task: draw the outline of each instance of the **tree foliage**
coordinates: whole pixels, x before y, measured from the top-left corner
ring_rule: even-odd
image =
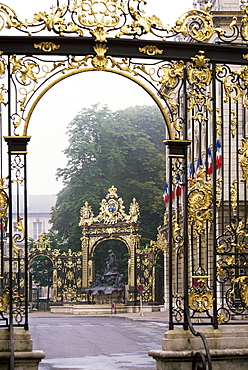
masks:
[[[80,250],[80,229],[78,225],[80,208],[87,201],[97,215],[99,211],[99,204],[106,195],[108,188],[114,185],[118,190],[118,194],[124,201],[127,213],[133,197],[137,199],[140,206],[143,243],[155,238],[157,226],[161,223],[164,209],[162,194],[163,190],[165,162],[163,139],[165,135],[165,126],[163,118],[157,107],[153,106],[137,106],[113,112],[107,107],[97,104],[87,108],[83,108],[68,126],[69,146],[63,151],[68,159],[67,167],[57,169],[57,177],[62,178],[64,186],[58,195],[56,204],[52,211],[51,221],[55,229],[72,250]]]
[[[32,278],[33,282],[39,286],[46,287],[46,286],[50,287],[52,284],[52,263],[50,259],[45,256],[36,256],[38,257],[34,258],[30,265],[30,270],[32,274]]]

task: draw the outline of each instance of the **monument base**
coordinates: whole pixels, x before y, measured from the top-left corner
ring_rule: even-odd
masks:
[[[123,290],[121,291],[115,291],[111,294],[105,294],[101,292],[97,295],[94,295],[94,300],[96,304],[100,305],[109,304],[111,305],[112,303],[119,304],[123,303],[124,301],[124,292]]]
[[[33,351],[33,346],[31,338],[30,333],[22,328],[14,328],[14,370],[38,370],[38,364],[45,356],[44,351]],[[10,335],[8,329],[0,329],[0,366],[1,370],[10,370]]]
[[[195,330],[201,332],[205,335],[211,353],[212,365],[214,370],[243,370],[247,369],[248,357],[248,328],[239,326],[222,326],[216,330],[211,327],[195,327]],[[147,353],[157,361],[157,370],[191,370],[193,357],[196,352],[201,352],[205,355],[205,350],[201,338],[193,336],[193,334],[188,330],[183,330],[183,328],[176,328],[165,333],[162,343],[162,350],[151,350]]]

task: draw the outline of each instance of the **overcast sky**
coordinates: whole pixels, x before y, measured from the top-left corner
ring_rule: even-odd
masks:
[[[154,103],[148,94],[140,87],[133,82],[124,77],[105,72],[86,72],[66,79],[61,82],[48,91],[38,104],[31,118],[28,134],[32,136],[31,140],[28,146],[28,194],[56,194],[62,187],[62,182],[54,180],[57,167],[66,167],[66,159],[62,152],[67,146],[66,128],[68,124],[83,107],[88,107],[95,103],[107,104],[113,110],[115,110],[137,105],[153,105]],[[143,7],[148,15],[158,15],[165,25],[174,23],[175,19],[185,11],[192,8],[192,0],[176,0],[172,1],[162,0],[149,0],[147,5]],[[20,20],[31,20],[33,15],[40,11],[45,11],[49,13],[50,6],[56,4],[56,0],[6,0],[2,2],[13,8],[18,15]],[[61,1],[61,5],[67,1]]]

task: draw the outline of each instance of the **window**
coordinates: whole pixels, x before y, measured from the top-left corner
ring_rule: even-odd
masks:
[[[42,232],[42,222],[33,222],[33,239],[37,240],[38,238],[38,234],[39,236]]]

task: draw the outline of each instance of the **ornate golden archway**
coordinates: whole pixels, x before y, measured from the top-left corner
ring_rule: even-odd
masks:
[[[31,137],[26,135],[33,108],[48,89],[65,76],[83,71],[104,71],[118,73],[144,86],[151,91],[165,118],[168,165],[167,209],[163,230],[162,249],[168,242],[168,296],[169,326],[170,332],[180,323],[185,331],[190,329],[195,336],[192,319],[197,317],[216,330],[219,325],[228,323],[232,316],[246,317],[248,310],[248,241],[248,165],[247,161],[248,133],[248,68],[247,64],[248,22],[248,4],[242,0],[241,12],[235,12],[235,18],[223,17],[211,12],[211,4],[185,12],[174,25],[164,27],[159,17],[146,15],[142,10],[147,0],[68,0],[66,5],[57,0],[57,5],[48,13],[43,11],[35,13],[32,21],[21,21],[15,11],[5,4],[0,5],[0,17],[1,46],[0,55],[0,101],[7,118],[3,121],[7,134],[4,138],[8,147],[8,175],[1,178],[1,226],[8,222],[8,264],[4,265],[4,253],[1,253],[1,283],[3,293],[0,298],[10,302],[8,312],[1,312],[3,326],[9,329],[12,344],[10,358],[11,370],[14,364],[13,327],[18,326],[28,330],[27,272],[28,266],[27,200],[26,173],[27,145]],[[83,266],[82,278],[84,286],[88,285],[90,268],[89,258],[97,243],[108,238],[122,238],[130,251],[130,283],[135,285],[135,250],[140,239],[138,225],[138,209],[135,200],[131,205],[134,210],[126,214],[116,193],[109,193],[101,206],[99,215],[95,218],[90,207],[87,203],[81,210]],[[22,32],[23,36],[1,36],[4,28]],[[24,200],[24,214],[19,213],[21,194]],[[15,200],[18,213],[14,214],[14,190],[18,195]],[[18,278],[17,291],[14,291],[14,278]],[[19,260],[21,253],[25,257],[23,265]],[[226,18],[222,29],[219,20]],[[24,242],[24,250],[19,246]],[[209,350],[207,356],[210,365]]]
[[[94,277],[94,268],[92,259],[95,248],[102,241],[113,239],[120,240],[126,245],[129,254],[128,267],[128,285],[133,286],[136,284],[135,269],[135,261],[136,249],[139,248],[141,236],[140,234],[139,217],[139,205],[134,197],[131,203],[130,202],[129,214],[126,214],[123,200],[118,196],[116,188],[112,185],[108,190],[107,197],[101,200],[99,214],[95,217],[91,207],[86,201],[80,212],[80,220],[79,225],[82,229],[82,235],[81,239],[82,243],[82,283],[83,287],[88,287],[90,281],[92,281]]]

